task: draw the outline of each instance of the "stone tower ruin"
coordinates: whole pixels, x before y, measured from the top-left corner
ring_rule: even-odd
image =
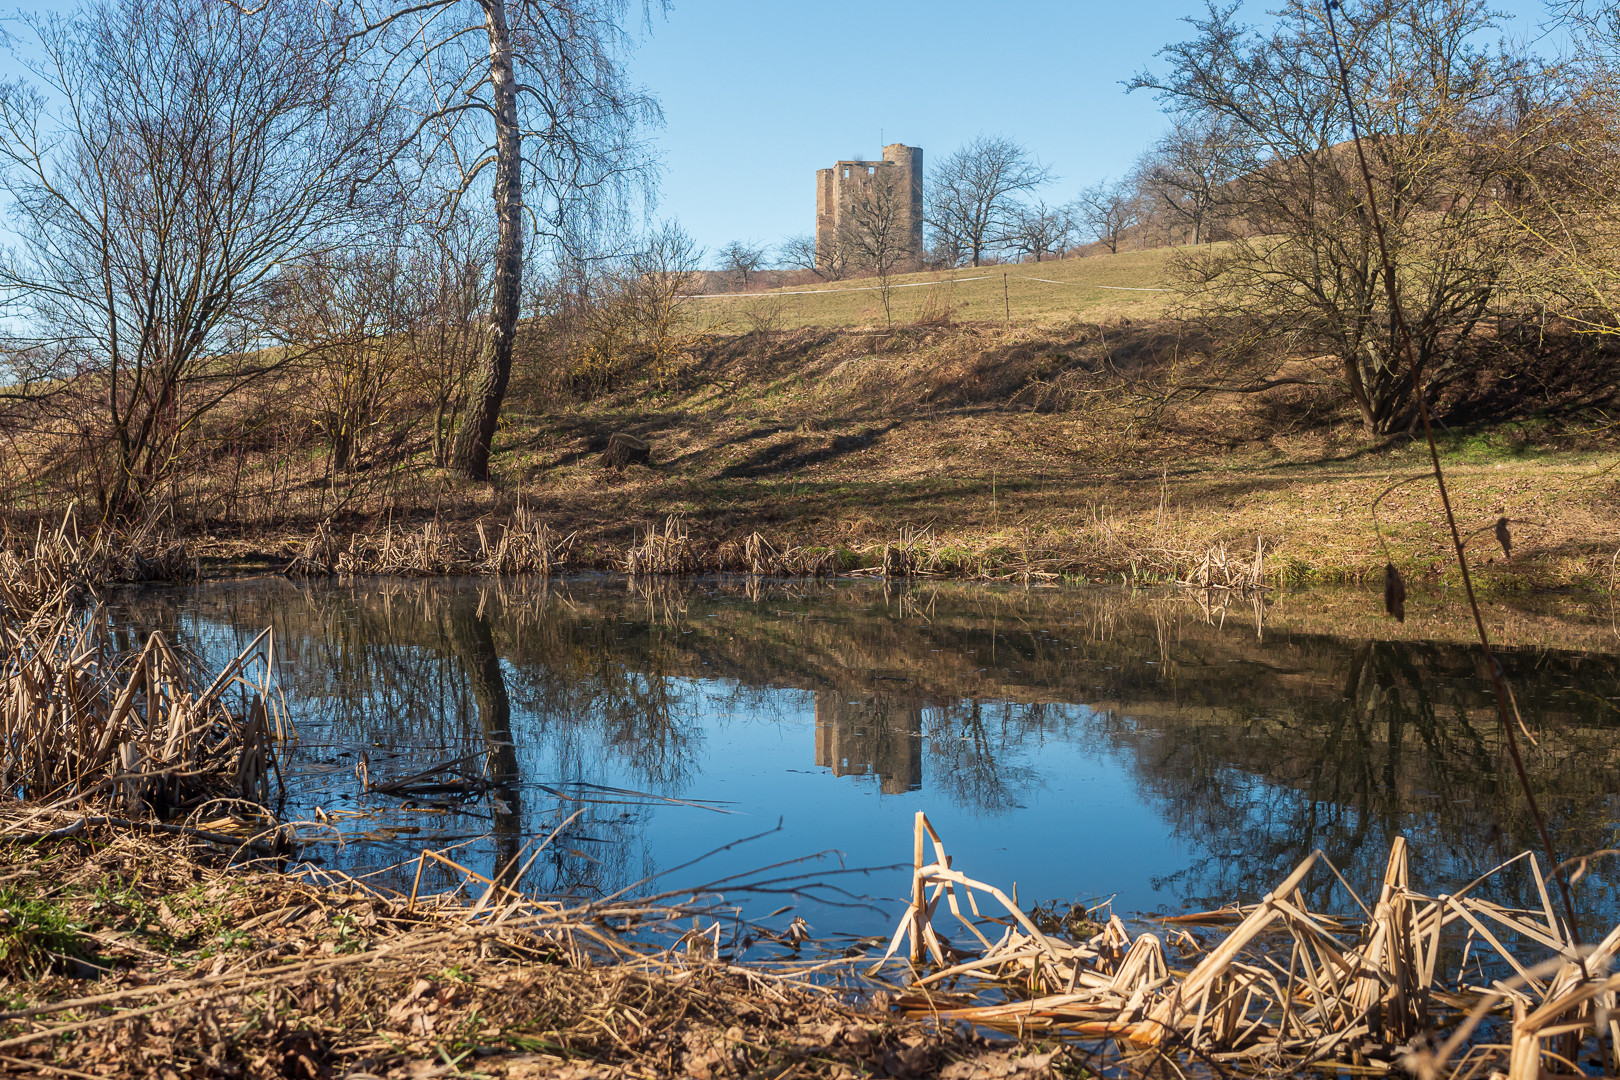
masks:
[[[908,269],[920,266],[923,255],[923,150],[897,143],[883,147],[881,161],[838,161],[834,167],[817,170],[816,250],[818,262],[825,264],[845,223],[851,202],[879,176],[892,177],[905,195],[900,216],[904,227],[903,234],[909,237],[908,249],[900,261],[902,267]]]

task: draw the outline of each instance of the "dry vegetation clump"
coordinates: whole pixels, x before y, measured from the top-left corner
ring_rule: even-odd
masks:
[[[789,965],[744,967],[712,952],[712,934],[682,933],[694,912],[619,901],[565,908],[477,883],[480,896],[448,894],[417,902],[338,875],[230,869],[212,847],[170,837],[161,843],[99,830],[79,839],[0,848],[8,920],[0,926],[0,1069],[82,1074],[261,1078],[474,1075],[500,1077],[896,1077],[1051,1076],[1081,1060],[1069,1051],[990,1043],[963,1030],[900,1019],[873,1002],[862,1008],[813,985]],[[32,896],[25,914],[16,896]]]
[[[268,801],[275,743],[289,733],[271,686],[273,662],[266,630],[205,685],[194,676],[198,666],[155,631],[133,659],[118,652],[103,612],[65,607],[38,611],[19,624],[0,625],[0,776],[8,793],[31,799],[64,798],[114,802],[130,817],[205,811],[213,802]]]
[[[196,577],[199,569],[185,540],[167,537],[150,521],[127,533],[101,526],[87,537],[79,531],[75,504],[70,503],[57,526],[49,529],[43,520],[36,522],[32,536],[14,531],[8,523],[0,522],[0,601],[8,613],[36,609],[61,590],[77,591],[95,585],[141,582],[178,582]]]
[[[1412,888],[1409,850],[1404,837],[1395,838],[1377,896],[1370,903],[1357,896],[1320,850],[1307,858],[1257,904],[1166,919],[1167,937],[1145,932],[1133,938],[1116,916],[1081,943],[1043,931],[999,889],[956,870],[926,815],[917,812],[912,906],[893,934],[885,961],[908,941],[912,969],[931,963],[932,971],[910,983],[898,1004],[909,1013],[1026,1032],[1047,1031],[1117,1039],[1123,1052],[1161,1051],[1224,1069],[1288,1074],[1320,1063],[1385,1073],[1398,1068],[1425,1080],[1493,1075],[1513,1080],[1539,1080],[1551,1069],[1580,1060],[1620,1069],[1611,1023],[1620,977],[1611,974],[1620,945],[1620,926],[1585,948],[1576,930],[1557,914],[1535,854],[1524,852],[1450,894],[1431,896]],[[1505,907],[1480,895],[1501,870],[1523,860],[1542,900],[1534,910]],[[1353,907],[1343,917],[1312,911],[1305,898],[1312,873],[1336,878]],[[948,911],[982,948],[978,955],[948,950],[934,923]],[[1475,1037],[1484,1023],[1507,1028],[1507,1040]]]
[[[200,665],[155,632],[133,657],[122,650],[100,605],[84,601],[86,592],[140,565],[154,565],[137,551],[123,552],[103,533],[81,542],[70,515],[53,534],[39,533],[24,555],[6,551],[0,558],[0,783],[9,797],[116,806],[127,818],[166,817],[185,810],[195,817],[222,805],[267,802],[276,743],[290,734],[272,686],[273,652],[267,629],[215,674],[200,676]],[[82,816],[73,828],[82,829],[89,819]]]
[[[456,573],[503,574],[550,573],[567,565],[575,534],[559,535],[521,504],[507,521],[498,525],[476,520],[469,535],[439,520],[429,521],[414,529],[387,527],[379,534],[352,532],[344,542],[328,522],[322,522],[284,569],[292,577],[347,577],[369,575],[432,576]]]

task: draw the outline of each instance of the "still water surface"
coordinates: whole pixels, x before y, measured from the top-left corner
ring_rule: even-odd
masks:
[[[215,664],[266,625],[274,627],[279,678],[300,738],[285,757],[286,819],[331,818],[348,842],[311,849],[318,861],[409,887],[419,849],[432,846],[486,875],[576,810],[583,813],[530,868],[525,885],[548,892],[599,895],[662,874],[638,891],[693,886],[798,856],[837,853],[759,876],[821,875],[822,889],[727,893],[757,916],[789,904],[823,935],[881,933],[892,925],[907,887],[913,812],[926,809],[962,870],[1033,901],[1111,898],[1125,914],[1256,898],[1314,848],[1323,848],[1358,886],[1374,878],[1397,831],[1412,839],[1418,887],[1452,888],[1533,841],[1505,760],[1487,687],[1444,603],[1402,629],[1372,616],[1377,598],[1360,594],[1305,594],[1212,607],[1207,597],[1096,590],[718,582],[633,584],[620,580],[291,583],[275,578],[125,593],[115,609],[133,629],[162,629]],[[1620,787],[1620,658],[1606,607],[1565,603],[1559,616],[1493,609],[1518,703],[1538,742],[1529,760],[1560,849],[1569,854],[1613,845]],[[475,794],[422,790],[407,799],[363,792],[359,772],[382,785],[459,758],[467,775],[488,780]],[[1583,907],[1614,912],[1616,874],[1600,867],[1581,883]],[[762,832],[768,835],[685,866],[720,845]],[[429,875],[428,887],[453,885],[448,873]]]

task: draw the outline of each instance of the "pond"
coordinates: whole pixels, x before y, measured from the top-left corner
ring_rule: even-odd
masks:
[[[409,890],[424,846],[487,876],[569,818],[573,820],[527,868],[526,887],[577,896],[687,888],[751,873],[758,888],[720,887],[752,914],[780,922],[802,913],[820,937],[881,934],[893,926],[908,888],[913,813],[925,809],[962,871],[1036,901],[1110,899],[1121,914],[1206,907],[1260,896],[1313,849],[1322,848],[1359,888],[1377,877],[1394,834],[1413,842],[1415,886],[1449,890],[1535,842],[1459,600],[1415,597],[1405,626],[1383,618],[1375,595],[1350,591],[1231,597],[1198,593],[851,582],[651,581],[591,579],[314,582],[249,579],[119,594],[114,616],[132,630],[161,629],[213,664],[273,626],[279,681],[299,736],[284,756],[285,818],[329,823],[302,832],[346,838],[306,849],[311,860]],[[1606,597],[1494,606],[1487,612],[1529,734],[1528,762],[1559,851],[1567,855],[1614,845],[1620,778],[1620,646]],[[1579,883],[1582,908],[1615,912],[1614,864],[1600,862]],[[431,864],[423,888],[449,888],[460,875]],[[1506,877],[1500,889],[1523,894],[1526,879]]]

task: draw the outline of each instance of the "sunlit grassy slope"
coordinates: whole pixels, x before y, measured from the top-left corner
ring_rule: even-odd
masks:
[[[944,317],[961,322],[1001,322],[1009,314],[1014,325],[1041,325],[1075,321],[1104,322],[1122,318],[1154,318],[1170,310],[1176,299],[1173,292],[1143,291],[1167,287],[1167,263],[1180,249],[1165,248],[1031,263],[898,275],[892,279],[891,304],[894,324],[903,325]],[[841,282],[693,300],[700,324],[711,329],[883,326],[885,322],[882,297],[875,278],[858,278]]]

